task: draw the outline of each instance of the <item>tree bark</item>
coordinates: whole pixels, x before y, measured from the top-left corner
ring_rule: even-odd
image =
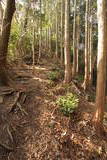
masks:
[[[104,113],[105,101],[105,96],[106,80],[106,65],[107,45],[107,28],[106,15],[107,1],[105,0],[98,0],[97,3],[98,12],[97,10],[98,20],[98,50],[97,67],[97,81],[96,98],[96,111],[94,115],[93,121],[97,132],[99,133],[103,132],[102,131]]]
[[[42,48],[42,0],[40,0],[40,25],[39,23],[40,27],[39,30],[40,34],[39,39],[39,52],[38,63],[39,63],[41,56],[42,52],[41,54],[42,50],[41,52]]]
[[[85,91],[88,87],[89,83],[89,62],[88,49],[88,35],[89,37],[88,32],[88,18],[89,14],[88,16],[89,6],[89,0],[86,0],[86,9],[85,22],[85,71],[84,80],[83,87]]]
[[[77,21],[77,34],[76,32],[77,36],[77,59],[76,72],[76,76],[78,74],[79,70],[79,48],[80,34],[80,16],[78,12]]]
[[[56,58],[58,58],[58,7],[56,7]]]
[[[93,78],[92,73],[92,57],[93,45],[93,41],[92,28],[93,30],[92,21],[92,16],[91,14],[90,21],[90,28],[89,29],[90,39],[89,44],[90,42],[89,55],[89,83],[91,87],[93,79],[91,78]]]
[[[0,46],[0,80],[1,84],[7,85],[5,84],[9,83],[7,82],[8,80],[6,72],[6,64],[7,60],[6,57],[7,59],[8,44],[10,35],[11,25],[12,20],[14,12],[15,12],[15,0],[7,0],[6,8],[5,10],[3,22],[2,27],[1,39]]]
[[[62,0],[61,3],[61,64],[65,63],[64,62],[64,54],[63,50],[64,46],[63,48],[64,44],[64,40],[63,36],[64,32],[64,0]]]
[[[2,26],[3,18],[3,12],[4,12],[1,2],[0,3],[0,35],[1,33]]]
[[[69,83],[70,82],[72,77],[71,72],[72,74],[71,64],[70,49],[70,29],[69,25],[70,13],[70,0],[65,0],[65,46],[64,50],[65,54],[64,52],[65,56],[65,74],[64,81],[65,83]]]
[[[77,59],[77,45],[76,32],[76,10],[77,4],[77,0],[75,0],[74,3],[74,18],[73,31],[73,67],[72,76],[75,77],[76,73]]]
[[[28,0],[27,5],[25,9],[25,14],[24,27],[24,32],[28,31],[27,30],[28,20],[28,16],[30,7],[30,3],[29,0]],[[23,31],[22,30],[22,32],[23,32]]]

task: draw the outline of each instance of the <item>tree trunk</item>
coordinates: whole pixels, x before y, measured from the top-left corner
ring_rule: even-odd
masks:
[[[70,13],[70,0],[65,0],[65,46],[64,50],[65,54],[64,52],[65,56],[65,74],[64,81],[65,83],[69,83],[71,80],[72,74],[71,76],[72,71],[71,64],[70,49],[70,29],[69,25]]]
[[[107,3],[106,0],[99,0],[97,1],[98,15],[98,50],[97,67],[97,81],[96,98],[96,108],[97,108],[95,113],[94,116],[93,120],[94,124],[95,127],[97,132],[100,133],[102,132],[103,120],[104,113],[105,101],[105,96],[106,80],[106,63],[107,47],[107,31],[106,12]]]
[[[92,26],[93,28],[92,23],[92,16],[91,14],[90,21],[90,28],[89,29],[90,39],[89,44],[90,42],[89,55],[89,82],[91,86],[92,84],[92,80],[93,82],[92,76],[93,78],[92,73],[92,55],[93,47],[93,43],[92,30]]]
[[[64,17],[64,0],[62,0],[61,3],[61,64],[63,64],[64,60],[64,54],[63,49],[64,43],[63,45],[64,41],[63,35],[64,33],[64,19],[63,21]]]
[[[24,28],[24,32],[28,31],[27,30],[28,20],[28,16],[30,7],[30,3],[29,0],[28,0],[27,5],[25,9],[25,15]],[[23,31],[22,30],[22,32],[23,32]]]
[[[6,8],[5,10],[3,22],[2,27],[1,39],[0,46],[0,83],[5,85],[9,82],[6,81],[8,81],[6,71],[6,64],[7,60],[6,57],[7,59],[8,44],[10,35],[11,25],[13,15],[15,11],[15,0],[7,0]]]
[[[3,18],[3,12],[4,12],[1,2],[0,3],[0,35],[1,33],[2,26]]]
[[[72,76],[75,77],[76,73],[77,59],[77,45],[76,32],[76,10],[77,4],[77,0],[75,0],[74,3],[74,18],[73,31],[73,69]]]
[[[32,64],[33,65],[33,74],[35,69],[35,25],[33,27],[32,59],[33,59]],[[34,23],[35,24],[35,23]]]
[[[88,49],[88,35],[89,37],[88,32],[88,18],[89,14],[88,16],[89,6],[89,0],[86,0],[86,9],[85,22],[85,71],[84,80],[83,87],[85,91],[88,87],[89,83],[89,62]]]
[[[39,39],[39,51],[38,64],[39,62],[41,57],[42,43],[42,11],[41,13],[42,7],[42,0],[40,0],[40,26],[39,30],[40,34]]]
[[[52,49],[51,38],[51,33],[52,35],[51,31],[51,27],[49,27],[49,52],[50,54]]]
[[[58,8],[56,6],[56,58],[58,58]]]
[[[79,48],[80,34],[80,16],[78,12],[77,21],[77,34],[76,32],[77,36],[77,59],[76,72],[76,76],[78,74],[79,68]]]

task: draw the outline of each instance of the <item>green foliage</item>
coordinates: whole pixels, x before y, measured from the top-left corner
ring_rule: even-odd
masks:
[[[84,75],[80,74],[82,75],[78,75],[75,79],[79,81],[77,82],[81,82],[79,83],[83,82],[84,78]]]
[[[53,65],[52,71],[48,73],[48,79],[53,81],[57,81],[63,78],[64,76],[64,70],[62,70],[62,69],[55,65],[54,67]]]
[[[19,38],[19,28],[20,28],[18,24],[14,23],[12,26],[10,37],[9,44],[9,56],[12,61],[15,57],[16,44]]]
[[[67,94],[69,95],[63,96],[62,96],[59,98],[58,99],[56,103],[57,103],[58,106],[59,104],[61,112],[63,112],[64,115],[68,116],[75,111],[75,110],[78,106],[78,104],[79,100],[78,100],[77,96],[71,93]]]
[[[49,72],[48,77],[48,79],[53,81],[57,81],[59,76],[59,72],[57,71],[51,71],[53,72]]]

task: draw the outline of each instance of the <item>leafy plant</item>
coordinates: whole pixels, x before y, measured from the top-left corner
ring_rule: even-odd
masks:
[[[61,112],[65,113],[63,114],[67,116],[68,116],[75,111],[75,110],[78,106],[79,98],[78,100],[77,96],[71,93],[67,94],[66,96],[62,96],[59,98],[58,99],[56,103],[57,103],[58,106],[59,104]]]
[[[49,72],[48,75],[48,79],[54,81],[58,80],[59,76],[59,72],[57,71],[51,71],[53,72]]]

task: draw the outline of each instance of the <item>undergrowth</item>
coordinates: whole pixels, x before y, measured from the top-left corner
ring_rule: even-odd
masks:
[[[66,96],[62,96],[58,98],[57,102],[56,102],[59,107],[60,107],[60,111],[65,115],[68,116],[75,111],[78,106],[79,98],[78,100],[77,96],[71,93],[67,94]]]

